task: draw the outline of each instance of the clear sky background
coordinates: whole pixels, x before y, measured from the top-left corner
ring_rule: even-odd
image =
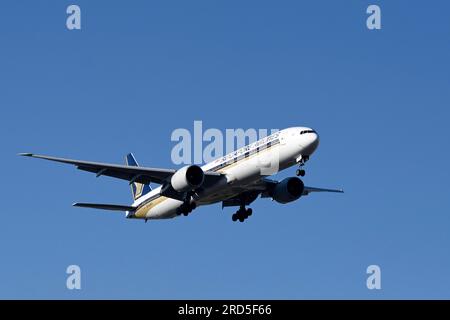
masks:
[[[0,105],[1,161],[0,298],[365,298],[450,298],[449,122],[450,112],[450,4],[446,1],[135,1],[8,1],[0,2]],[[143,166],[172,167],[170,133],[177,128],[193,129],[193,120],[202,120],[205,128],[282,128],[300,125],[312,126],[320,133],[321,145],[307,165],[306,185],[345,188],[346,194],[315,194],[284,206],[263,198],[253,204],[254,215],[243,224],[231,222],[232,207],[222,211],[220,204],[200,208],[187,218],[147,222],[126,220],[121,214],[70,207],[73,201],[131,203],[128,182],[77,171],[74,167],[15,156],[19,152],[31,152],[89,160],[122,163],[124,155],[132,150]],[[82,9],[82,31],[66,30],[66,7],[75,2]],[[77,263],[82,269],[82,291],[66,290],[66,266]],[[378,4],[382,10],[382,31],[369,31],[366,27],[367,5]],[[382,290],[366,289],[366,268],[373,263],[382,267]],[[294,168],[279,174],[280,178],[294,174]]]

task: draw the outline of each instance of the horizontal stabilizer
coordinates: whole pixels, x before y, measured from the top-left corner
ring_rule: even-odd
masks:
[[[74,203],[73,206],[79,207],[90,208],[107,210],[118,211],[123,211],[121,212],[128,211],[132,211],[136,209],[135,207],[131,206],[122,205],[106,204],[86,203]]]

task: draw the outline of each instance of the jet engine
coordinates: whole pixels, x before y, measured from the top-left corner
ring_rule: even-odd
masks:
[[[175,172],[171,178],[171,185],[174,190],[178,192],[184,192],[193,190],[199,187],[203,184],[204,178],[204,172],[199,166],[195,165],[189,165],[191,166],[186,166],[182,168]]]
[[[272,198],[279,203],[285,204],[297,200],[301,196],[304,190],[304,184],[302,180],[296,177],[289,177],[291,178],[286,178],[281,181],[277,184],[273,190],[272,194]]]

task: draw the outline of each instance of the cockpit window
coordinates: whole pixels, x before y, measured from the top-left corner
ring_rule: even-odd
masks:
[[[316,131],[314,130],[304,130],[300,132],[300,135],[308,133],[316,133]]]

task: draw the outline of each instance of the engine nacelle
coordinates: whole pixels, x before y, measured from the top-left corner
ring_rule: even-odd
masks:
[[[273,191],[272,198],[279,203],[285,204],[297,200],[301,196],[304,190],[304,184],[302,180],[297,177],[292,177],[284,179],[276,185]]]
[[[189,165],[191,166],[186,166],[182,168],[175,172],[171,178],[171,185],[174,190],[178,192],[184,192],[193,190],[199,187],[203,184],[204,178],[204,172],[199,166],[195,165]]]

